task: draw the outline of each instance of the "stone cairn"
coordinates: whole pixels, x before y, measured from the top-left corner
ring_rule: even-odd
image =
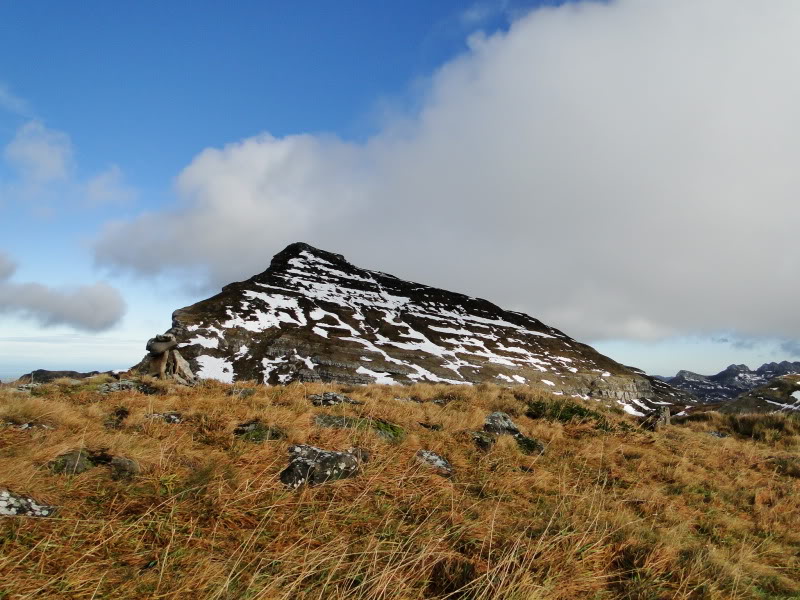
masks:
[[[146,347],[150,365],[148,374],[160,379],[170,379],[185,385],[191,385],[195,383],[196,379],[189,364],[182,356],[177,348],[178,344],[176,337],[170,333],[157,335],[148,341]]]

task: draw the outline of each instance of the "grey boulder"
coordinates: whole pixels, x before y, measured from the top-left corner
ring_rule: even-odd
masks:
[[[505,434],[512,435],[518,435],[520,432],[517,426],[511,419],[509,415],[503,412],[493,412],[486,417],[483,429],[486,432],[501,435]]]
[[[331,481],[355,477],[360,473],[361,465],[367,461],[369,457],[367,451],[359,448],[353,448],[345,452],[323,450],[309,445],[294,445],[289,448],[290,462],[286,469],[280,474],[280,481],[289,488],[295,489],[305,484],[316,485]]]
[[[421,449],[414,455],[417,462],[425,466],[432,468],[436,473],[446,477],[452,476],[454,472],[453,468],[449,461],[440,455],[430,450]]]

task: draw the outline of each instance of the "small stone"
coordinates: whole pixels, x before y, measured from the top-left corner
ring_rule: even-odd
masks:
[[[449,477],[453,475],[454,471],[451,464],[442,456],[432,451],[421,449],[415,455],[417,462],[432,468],[439,474],[446,477]]]
[[[526,437],[520,433],[514,436],[520,450],[525,454],[544,454],[545,450],[544,444],[533,438]]]
[[[440,431],[443,429],[442,425],[436,424],[432,424],[423,422],[418,422],[420,423],[418,424],[424,428],[434,431]]]
[[[179,424],[183,422],[182,414],[178,412],[168,412],[166,413],[154,413],[146,414],[145,417],[146,418],[154,420],[160,420],[166,423],[171,424]]]
[[[100,394],[107,395],[116,392],[123,391],[138,390],[140,384],[135,381],[126,379],[122,379],[116,382],[102,384],[98,387],[98,391]]]
[[[233,432],[235,436],[249,442],[258,443],[270,440],[275,440],[284,439],[286,436],[285,432],[278,427],[266,425],[258,419],[255,419],[250,421],[240,424],[235,428]]]
[[[492,449],[492,448],[496,442],[496,435],[488,433],[482,431],[480,432],[472,432],[471,436],[477,447],[481,450],[487,452]]]
[[[314,406],[333,406],[342,404],[363,405],[364,403],[353,399],[345,395],[333,392],[325,392],[321,394],[310,395],[309,398]]]

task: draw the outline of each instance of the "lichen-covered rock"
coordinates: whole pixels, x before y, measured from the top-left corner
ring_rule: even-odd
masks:
[[[82,473],[94,468],[98,464],[93,457],[94,454],[85,449],[72,450],[60,455],[51,461],[48,465],[52,472],[60,474],[74,475]],[[105,462],[110,462],[110,458]]]
[[[516,435],[520,433],[519,429],[511,419],[509,415],[503,412],[493,412],[486,417],[483,429],[486,432],[501,435],[505,434],[512,435]]]
[[[154,420],[159,420],[169,424],[179,424],[183,422],[183,418],[181,412],[167,412],[165,413],[150,413],[145,415],[145,419],[146,418]]]
[[[361,449],[351,449],[346,452],[330,451],[307,445],[294,445],[289,448],[290,463],[280,475],[280,479],[283,484],[293,489],[297,488],[305,484],[316,485],[330,481],[354,477],[359,474],[361,465],[368,460],[368,453]]]
[[[492,448],[496,442],[496,435],[480,431],[471,432],[471,436],[478,449],[487,452],[492,449]]]
[[[546,448],[540,441],[523,435],[507,413],[499,412],[494,412],[486,417],[484,425],[484,431],[480,432],[473,432],[472,436],[478,448],[484,451],[488,451],[492,448],[496,441],[497,436],[502,435],[510,435],[514,438],[522,452],[526,454],[543,454]]]
[[[426,466],[431,467],[434,471],[443,476],[448,477],[453,476],[453,468],[449,461],[440,455],[430,450],[420,449],[415,455],[417,462]]]
[[[122,379],[118,381],[103,384],[98,387],[98,392],[104,395],[110,394],[114,392],[125,391],[138,390],[140,386],[139,382],[132,380]]]
[[[520,450],[525,454],[543,454],[545,451],[545,447],[543,443],[533,438],[525,436],[520,433],[514,436]]]
[[[34,429],[51,430],[55,428],[46,424],[34,422],[17,423],[9,421],[1,424],[3,426],[17,429],[21,431],[25,431]]]
[[[341,404],[362,405],[365,403],[357,401],[345,395],[334,392],[325,392],[321,394],[310,395],[309,398],[314,406],[333,406]]]
[[[367,421],[367,419],[363,419],[339,415],[319,414],[314,417],[314,424],[320,427],[340,429],[361,428],[361,425]]]
[[[140,470],[138,463],[131,459],[109,454],[106,449],[90,450],[84,448],[72,450],[58,456],[48,464],[51,471],[58,474],[75,475],[82,473],[99,466],[109,466],[112,479],[127,479],[139,474]]]
[[[405,436],[405,431],[400,426],[381,419],[369,419],[371,427],[377,435],[388,441],[395,442],[402,440]]]
[[[111,477],[115,480],[124,480],[133,478],[140,473],[140,468],[137,462],[131,459],[117,456],[114,456],[109,463],[111,470]]]
[[[17,386],[17,391],[31,393],[33,389],[39,388],[42,384],[33,382],[35,383],[28,383]]]
[[[287,436],[281,429],[274,426],[267,425],[258,419],[255,419],[241,424],[236,427],[233,432],[235,436],[246,441],[254,443],[260,443],[266,441],[283,439]]]
[[[30,497],[17,494],[5,489],[0,488],[0,516],[17,516],[40,517],[46,517],[50,516],[55,512],[56,507],[40,504]]]
[[[443,426],[439,424],[434,424],[423,422],[419,422],[419,425],[423,427],[432,431],[441,431],[443,430]]]

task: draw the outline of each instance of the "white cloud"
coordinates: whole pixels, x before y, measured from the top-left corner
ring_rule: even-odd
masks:
[[[15,263],[7,256],[0,252],[0,313],[15,313],[34,320],[45,326],[66,325],[80,330],[93,331],[102,331],[115,325],[124,315],[126,307],[123,299],[117,290],[103,282],[66,289],[56,289],[37,283],[13,283],[9,281],[16,268]]]
[[[85,193],[88,203],[93,206],[112,204],[118,205],[130,203],[136,199],[136,191],[124,182],[124,176],[122,171],[117,165],[113,165],[104,171],[94,176],[87,181],[85,185]]]
[[[41,121],[31,120],[19,128],[14,138],[5,148],[4,155],[7,161],[19,170],[21,175],[25,181],[34,184],[42,184],[57,180],[64,180],[70,176],[73,165],[73,150],[69,136],[65,133],[47,128]]]
[[[99,263],[144,273],[205,268],[210,283],[217,286],[265,269],[271,256],[289,242],[303,240],[344,254],[354,262],[420,281],[485,297],[507,307],[526,311],[580,338],[655,338],[686,333],[732,331],[747,335],[800,338],[796,304],[800,294],[798,228],[800,221],[800,112],[800,55],[796,51],[800,6],[795,0],[772,0],[769,11],[757,0],[620,0],[615,2],[570,4],[535,11],[517,20],[507,33],[471,38],[470,51],[435,72],[419,115],[388,124],[383,132],[359,145],[313,136],[272,137],[266,134],[202,153],[178,176],[179,204],[168,210],[109,225],[95,247]]]
[[[72,142],[68,133],[46,127],[42,121],[33,118],[18,128],[14,137],[4,148],[3,157],[19,176],[0,185],[0,198],[4,200],[17,200],[21,203],[27,203],[34,214],[51,217],[57,213],[56,206],[63,205],[72,208],[83,206],[94,208],[106,205],[120,205],[133,202],[138,196],[136,189],[126,183],[123,171],[118,165],[112,164],[107,169],[85,179],[77,173]]]

